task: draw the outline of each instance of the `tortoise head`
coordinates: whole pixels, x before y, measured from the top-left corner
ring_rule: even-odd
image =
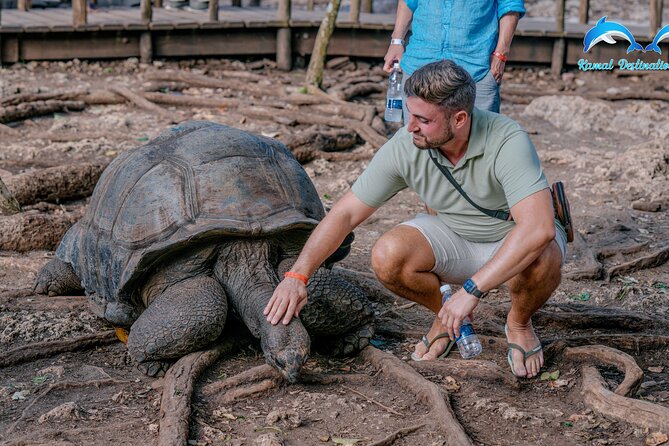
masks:
[[[287,326],[280,323],[276,325],[266,324],[268,325],[266,333],[261,336],[261,346],[265,355],[266,362],[279,371],[286,380],[291,383],[295,383],[298,378],[302,367],[308,358],[310,349],[310,339],[306,330],[298,318],[294,318]]]

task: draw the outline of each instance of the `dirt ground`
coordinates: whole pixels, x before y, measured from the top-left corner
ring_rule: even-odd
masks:
[[[592,307],[629,311],[636,315],[663,321],[657,328],[637,332],[667,337],[669,270],[667,264],[620,274],[610,279],[572,279],[597,256],[604,271],[657,252],[669,244],[669,151],[666,101],[601,101],[590,97],[595,92],[655,91],[669,92],[669,83],[664,75],[624,76],[568,72],[554,80],[546,68],[512,67],[505,76],[502,92],[523,92],[524,101],[504,99],[501,112],[519,121],[529,131],[550,181],[563,180],[567,185],[580,242],[572,244],[563,271],[566,277],[545,308],[555,314],[574,307],[585,313]],[[220,395],[203,395],[202,387],[264,363],[260,349],[256,344],[221,360],[205,372],[194,395],[189,444],[272,444],[268,438],[280,439],[287,445],[342,444],[368,444],[404,427],[423,423],[429,407],[360,358],[336,359],[315,355],[305,367],[310,372],[328,374],[354,374],[363,378],[352,384],[287,384],[254,396],[222,404]],[[160,420],[160,401],[164,381],[146,377],[134,368],[121,342],[114,342],[91,349],[69,352],[0,369],[0,444],[148,444],[156,442]],[[578,364],[559,355],[547,362],[544,371],[560,371],[559,379],[525,379],[515,388],[506,383],[423,370],[422,374],[449,396],[457,418],[476,445],[648,445],[653,431],[608,417],[588,408],[580,392],[582,379]],[[88,106],[82,112],[56,113],[10,124],[19,135],[0,134],[0,177],[4,180],[30,170],[83,162],[104,162],[155,137],[170,125],[169,119],[127,104]],[[53,255],[52,251],[37,250],[23,253],[0,251],[0,351],[5,352],[34,342],[63,340],[107,330],[111,327],[90,312],[85,296],[45,297],[31,292],[36,273]],[[143,64],[129,60],[114,62],[22,63],[0,69],[0,96],[77,87],[97,90],[116,83],[138,91],[146,84],[146,73],[174,68],[223,79],[223,70],[252,70],[241,61],[201,60]],[[434,319],[432,313],[399,299],[374,302],[379,329],[373,345],[408,363],[410,351]],[[369,253],[378,236],[423,209],[419,198],[405,190],[358,228],[351,254],[340,265],[364,273],[371,273]],[[662,348],[620,348],[633,356],[645,374],[642,385],[632,397],[669,408],[669,351],[666,342]],[[243,110],[216,108],[167,108],[177,119],[207,119],[273,137],[309,127],[246,117]],[[315,160],[304,165],[327,207],[343,195],[368,162]],[[534,323],[543,341],[633,331],[602,325],[555,324],[548,316]],[[254,72],[267,78],[259,84],[301,87],[304,71],[279,72],[269,63],[253,65]],[[435,429],[424,427],[392,443],[398,445],[449,445],[449,439]],[[504,345],[485,344],[481,359],[492,361],[508,374]],[[243,92],[192,87],[180,93],[202,97],[240,97]],[[599,367],[608,384],[615,387],[623,378],[614,368]],[[490,307],[509,302],[508,290],[502,289],[490,295]],[[499,325],[481,323],[480,334],[503,338]],[[384,103],[382,92],[352,101],[376,105]],[[66,212],[86,206],[86,200],[60,203]],[[659,204],[659,211],[648,212],[632,208],[642,202]],[[325,85],[335,85],[341,73],[329,69]],[[350,63],[346,69],[369,69],[370,62]],[[360,143],[352,151],[371,151],[370,145]],[[80,136],[65,140],[52,135]],[[387,136],[396,129],[388,125]]]

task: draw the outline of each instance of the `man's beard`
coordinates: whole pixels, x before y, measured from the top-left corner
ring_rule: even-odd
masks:
[[[445,134],[438,138],[434,139],[428,139],[423,135],[419,135],[420,141],[416,139],[417,134],[414,134],[413,142],[416,147],[423,150],[428,149],[436,149],[444,145],[454,139],[454,133],[449,125]]]

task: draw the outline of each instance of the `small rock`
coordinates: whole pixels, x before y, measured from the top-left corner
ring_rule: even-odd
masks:
[[[652,432],[645,440],[645,444],[648,446],[658,446],[667,442],[669,439],[667,435],[661,432]]]
[[[662,210],[662,203],[658,202],[648,202],[644,200],[639,200],[632,203],[632,207],[634,210],[638,210],[646,212],[657,212]]]
[[[83,411],[73,402],[67,402],[56,407],[44,414],[38,419],[38,423],[42,424],[48,421],[57,421],[72,420],[81,418]]]
[[[576,78],[575,81],[574,81],[577,86],[580,87],[584,86],[586,82],[584,80]]]
[[[570,82],[574,80],[575,78],[575,74],[571,72],[564,72],[566,73],[562,73],[561,77],[564,82]]]
[[[653,387],[657,385],[658,384],[657,382],[653,380],[651,380],[641,383],[640,387],[643,389],[645,389]]]
[[[64,374],[64,367],[62,366],[51,366],[40,370],[36,372],[38,376],[48,376],[50,375],[59,378]]]
[[[147,426],[147,427],[149,431],[150,432],[154,434],[158,433],[159,429],[159,425],[156,423],[152,423]]]
[[[662,373],[664,369],[663,367],[659,366],[655,367],[648,367],[648,371],[655,373]]]
[[[615,95],[619,93],[620,93],[620,89],[613,87],[611,87],[606,90],[606,93],[611,95]]]
[[[253,442],[253,446],[283,446],[284,442],[278,433],[264,433],[257,437]]]
[[[12,396],[12,400],[19,401],[23,400],[27,397],[26,396],[30,394],[30,391],[28,390],[22,390],[24,391],[19,391],[15,392]]]
[[[279,409],[271,411],[267,416],[265,421],[269,425],[274,425],[280,422],[288,427],[293,428],[299,427],[301,425],[302,421],[299,415],[296,411],[292,410],[287,410]]]

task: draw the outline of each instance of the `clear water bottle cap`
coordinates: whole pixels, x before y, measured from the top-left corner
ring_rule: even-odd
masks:
[[[446,293],[448,293],[450,294],[452,290],[450,285],[448,284],[442,284],[440,288],[440,292],[442,295]]]

